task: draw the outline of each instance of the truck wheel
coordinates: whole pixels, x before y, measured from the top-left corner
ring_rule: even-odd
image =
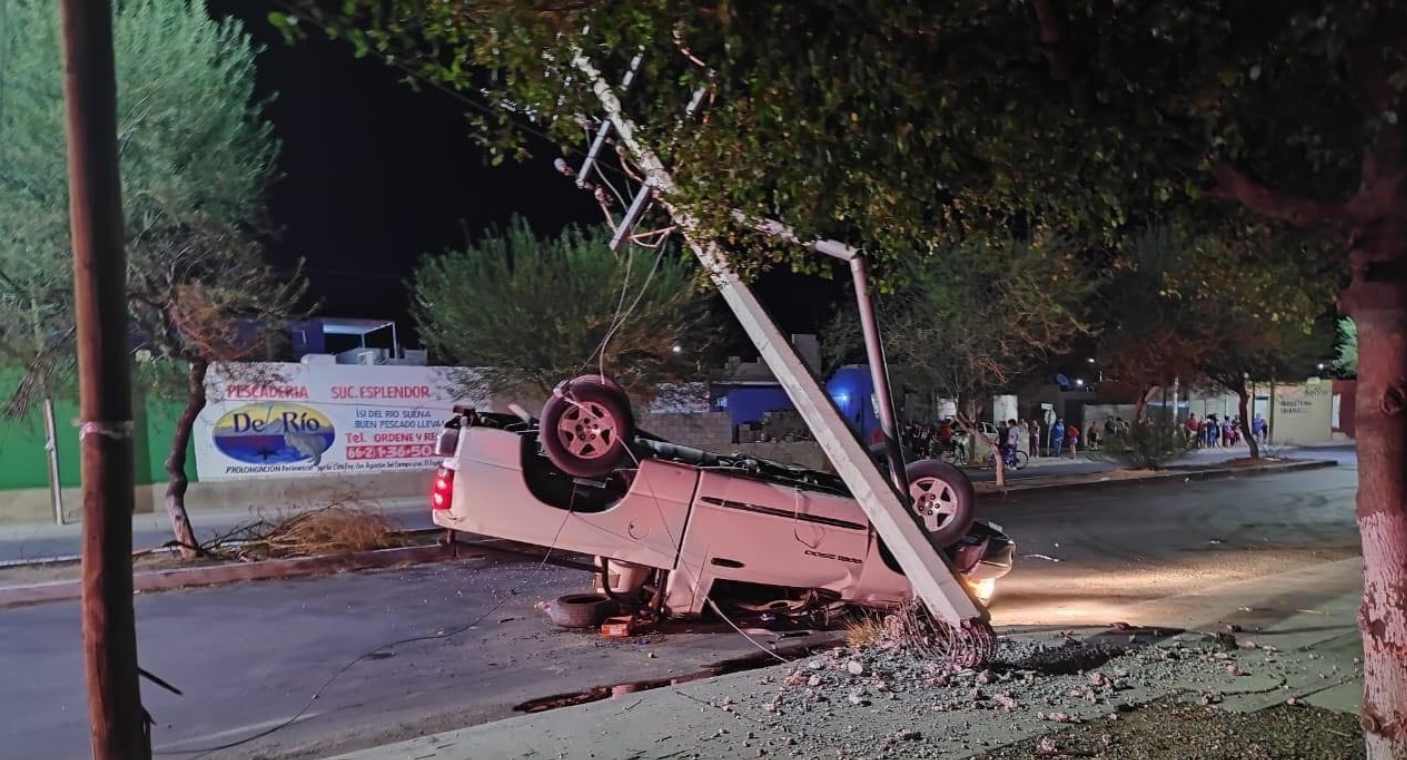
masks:
[[[579,376],[563,383],[557,387],[562,389],[584,383],[600,385],[609,389],[617,393],[622,397],[626,397],[626,392],[623,387],[618,382],[611,378],[597,373],[593,373]]]
[[[634,437],[634,423],[628,400],[622,392],[597,382],[584,380],[567,383],[544,404],[539,425],[540,441],[549,460],[565,473],[578,477],[595,478],[606,475],[615,469]]]
[[[592,373],[578,376],[570,380],[561,382],[553,391],[553,395],[563,395],[573,388],[579,389],[584,385],[592,385],[601,387],[617,395],[625,408],[626,417],[630,420],[633,429],[634,422],[633,411],[629,402],[629,397],[624,387],[612,378],[599,374]]]
[[[614,609],[614,605],[606,596],[598,594],[570,594],[560,597],[547,606],[546,611],[553,623],[563,628],[590,628],[601,624]]]
[[[953,465],[930,459],[911,463],[907,469],[911,507],[929,533],[931,542],[936,546],[945,548],[955,543],[967,533],[975,518],[975,492],[968,477]]]

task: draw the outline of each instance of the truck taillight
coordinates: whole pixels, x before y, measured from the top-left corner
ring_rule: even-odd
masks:
[[[453,470],[442,466],[436,472],[432,486],[431,505],[433,510],[448,510],[451,506],[453,483],[455,474]]]

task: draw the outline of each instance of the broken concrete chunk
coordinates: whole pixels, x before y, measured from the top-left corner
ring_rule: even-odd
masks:
[[[863,664],[857,660],[850,660],[846,666],[848,672],[853,675],[862,675],[865,669]]]
[[[1038,713],[1038,719],[1052,722],[1074,724],[1082,722],[1078,717],[1062,712],[1052,712],[1050,713]]]

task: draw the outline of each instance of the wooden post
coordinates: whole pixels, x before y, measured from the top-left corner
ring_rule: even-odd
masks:
[[[71,233],[74,261],[75,310],[81,426],[80,431],[83,510],[82,576],[82,629],[93,759],[98,760],[139,760],[150,757],[150,740],[140,699],[132,586],[131,519],[134,504],[131,389],[127,331],[126,272],[118,165],[116,98],[111,4],[105,0],[61,0]]]

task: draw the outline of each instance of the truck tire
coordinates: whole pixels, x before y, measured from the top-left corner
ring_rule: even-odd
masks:
[[[952,465],[936,460],[929,459],[910,463],[906,469],[912,509],[929,535],[934,547],[947,548],[967,534],[975,518],[975,492],[970,481],[962,471]]]
[[[539,439],[548,458],[559,470],[576,477],[597,478],[607,475],[619,465],[635,435],[634,422],[628,399],[618,387],[601,384],[598,378],[580,378],[560,386],[543,408],[539,425]]]
[[[614,609],[614,604],[605,595],[584,593],[564,595],[547,606],[546,611],[553,623],[563,628],[591,628],[600,625]]]
[[[616,394],[624,406],[626,415],[633,431],[635,421],[627,392],[622,385],[610,377],[599,374],[584,374],[559,384],[557,388],[564,392],[569,388],[579,388],[583,385],[596,385]],[[554,389],[554,395],[559,395],[558,390]]]

